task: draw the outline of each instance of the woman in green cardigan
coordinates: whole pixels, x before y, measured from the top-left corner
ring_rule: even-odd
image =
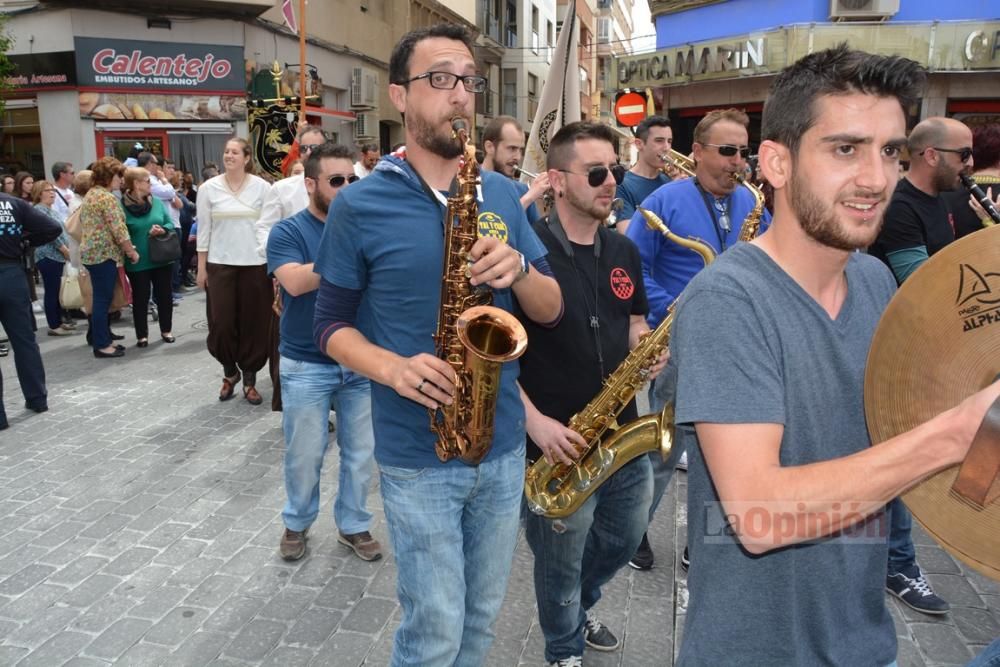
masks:
[[[151,196],[150,175],[146,169],[134,167],[126,169],[121,203],[125,213],[126,225],[132,242],[138,253],[138,261],[126,260],[125,266],[132,288],[133,317],[138,348],[148,347],[148,330],[147,315],[151,287],[158,310],[161,339],[167,343],[173,343],[175,339],[171,332],[172,326],[172,262],[156,264],[149,259],[149,236],[160,236],[175,228],[165,207],[157,198]]]

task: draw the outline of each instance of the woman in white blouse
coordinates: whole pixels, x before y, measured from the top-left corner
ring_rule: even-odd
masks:
[[[197,286],[207,291],[208,351],[223,365],[224,377],[218,400],[231,399],[242,372],[244,398],[253,405],[259,405],[263,399],[255,387],[257,371],[268,361],[268,330],[271,314],[272,284],[267,275],[265,256],[258,251],[255,235],[255,223],[260,213],[264,197],[270,186],[262,179],[249,172],[251,163],[249,143],[240,138],[232,138],[226,143],[223,156],[224,172],[208,180],[199,188],[197,203],[197,251],[198,257]]]

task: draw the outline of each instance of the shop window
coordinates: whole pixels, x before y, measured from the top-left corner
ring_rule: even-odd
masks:
[[[20,108],[9,104],[4,113],[0,134],[0,165],[10,172],[28,171],[38,178],[44,177],[44,166],[38,110],[35,106]]]

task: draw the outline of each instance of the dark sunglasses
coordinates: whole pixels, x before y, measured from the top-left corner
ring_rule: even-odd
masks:
[[[617,184],[621,184],[624,178],[626,170],[624,166],[620,164],[615,164],[610,167],[602,166],[596,166],[589,168],[585,174],[578,174],[569,170],[564,169],[560,169],[561,172],[587,176],[588,184],[592,187],[599,187],[606,181],[609,171]]]
[[[956,149],[935,147],[930,147],[939,152],[953,153],[958,154],[961,162],[967,162],[973,155],[973,149],[970,147],[964,147],[960,149]],[[923,155],[927,149],[920,152],[919,155]]]
[[[328,181],[331,187],[340,188],[346,184],[354,183],[360,179],[357,175],[352,174],[352,175],[346,177],[341,175],[336,175],[329,177]]]
[[[734,145],[724,144],[722,145],[709,143],[705,143],[702,145],[715,147],[721,156],[728,157],[734,157],[738,152],[742,159],[747,159],[750,154],[750,147],[739,147]]]
[[[322,144],[305,144],[300,146],[300,152],[311,152],[319,148]]]

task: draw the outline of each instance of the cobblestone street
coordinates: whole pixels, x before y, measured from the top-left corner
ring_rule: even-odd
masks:
[[[94,360],[81,334],[65,338],[39,337],[48,376],[50,410],[40,416],[24,410],[11,355],[1,360],[10,428],[0,436],[0,665],[336,665],[386,665],[397,620],[394,558],[365,563],[338,544],[329,506],[335,489],[336,448],[331,446],[324,475],[321,519],[312,527],[307,558],[288,564],[277,556],[283,498],[281,415],[269,411],[270,383],[260,374],[265,404],[254,408],[240,398],[221,404],[216,398],[222,371],[205,350],[204,295],[191,292],[175,312],[175,345],[159,343],[154,324],[149,348],[137,350],[129,316],[114,325],[128,347],[125,359]],[[650,533],[658,567],[647,573],[623,569],[597,607],[602,619],[624,642],[620,650],[610,653],[587,652],[585,665],[670,665],[687,598],[683,573],[673,565],[684,544],[684,474],[679,473]],[[961,665],[1000,633],[1000,586],[960,566],[918,529],[918,557],[938,593],[952,604],[952,613],[936,619],[890,603],[900,641],[899,666]],[[488,665],[544,665],[531,577],[532,557],[522,538]],[[372,533],[388,547],[377,486],[369,498],[377,518]]]

